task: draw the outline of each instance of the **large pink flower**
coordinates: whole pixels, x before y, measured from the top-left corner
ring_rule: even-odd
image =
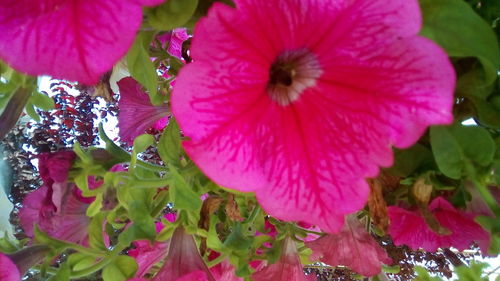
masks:
[[[270,280],[277,281],[311,281],[316,280],[316,277],[312,275],[304,275],[303,268],[300,262],[296,246],[294,241],[288,236],[283,242],[282,253],[279,261],[273,264],[266,266],[262,270],[258,271],[252,275],[252,279],[256,281],[266,281]]]
[[[185,281],[189,280],[198,281],[215,281],[215,280],[199,254],[194,238],[190,235],[186,234],[183,228],[180,227],[175,230],[171,239],[168,254],[164,264],[157,274],[154,276],[153,281]]]
[[[453,90],[455,81],[453,69],[445,53],[434,43],[417,35],[421,26],[421,17],[417,0],[348,0],[328,1],[306,0],[236,0],[236,9],[217,2],[195,28],[191,51],[194,62],[183,68],[178,76],[172,97],[172,109],[185,135],[191,139],[183,144],[191,159],[213,180],[223,186],[245,192],[255,192],[259,202],[269,214],[282,220],[305,221],[330,232],[341,230],[344,215],[358,210],[364,206],[370,190],[364,178],[377,176],[380,166],[389,166],[393,162],[392,145],[402,148],[413,145],[430,124],[446,124],[452,121]]]
[[[395,245],[406,245],[415,250],[422,248],[427,251],[433,252],[440,248],[444,248],[453,247],[462,250],[469,248],[474,241],[478,243],[485,254],[490,244],[490,238],[488,233],[477,224],[474,220],[475,215],[456,210],[449,202],[439,196],[428,206],[429,210],[441,225],[451,231],[451,234],[445,235],[441,235],[431,230],[420,213],[416,210],[407,210],[394,206],[388,208],[389,215],[391,222],[389,232],[393,240]]]
[[[152,127],[158,130],[164,129],[168,121],[168,109],[167,105],[157,106],[152,105],[148,96],[142,89],[142,86],[130,77],[122,78],[118,83],[120,93],[118,122],[119,128],[119,135],[122,140],[132,145],[134,138],[141,134],[145,133],[146,130]]]
[[[381,267],[383,263],[388,264],[392,262],[384,250],[371,236],[353,214],[346,217],[346,222],[340,233],[336,234],[328,234],[314,241],[305,243],[307,247],[311,248],[313,251],[311,258],[313,260],[317,259],[332,266],[342,265],[346,266],[360,274],[367,276],[371,276],[376,275],[381,272]]]
[[[3,281],[20,281],[21,279],[21,275],[19,270],[16,265],[10,258],[5,255],[1,253],[0,254],[0,280]]]
[[[72,80],[87,84],[93,84],[98,82],[100,75],[111,69],[114,64],[126,53],[133,41],[142,21],[142,5],[148,6],[160,4],[163,0],[51,0],[0,0],[0,57],[18,70],[33,75],[47,74],[57,78]]]

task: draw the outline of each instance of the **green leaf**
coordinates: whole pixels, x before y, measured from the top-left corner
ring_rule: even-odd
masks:
[[[454,179],[459,179],[466,166],[466,160],[473,164],[481,166],[487,166],[492,162],[496,148],[493,140],[488,131],[483,128],[476,126],[463,126],[460,124],[456,124],[450,127],[440,126],[431,127],[430,133],[432,150],[437,164],[441,172],[447,176]]]
[[[388,169],[388,172],[396,176],[405,177],[409,176],[411,174],[421,166],[427,163],[432,163],[432,152],[426,147],[418,143],[413,146],[407,149],[402,150],[398,149],[395,149],[394,154],[394,165]]]
[[[66,263],[61,264],[58,271],[57,272],[54,276],[50,277],[47,281],[69,281],[70,279],[70,267],[68,262],[64,262]]]
[[[155,143],[155,140],[153,136],[148,134],[143,134],[135,138],[134,143],[134,154],[136,154],[145,151],[147,148]]]
[[[159,6],[152,8],[146,9],[146,13],[148,20],[152,27],[158,30],[164,30],[164,31],[173,29],[177,27],[180,27],[187,23],[195,11],[198,4],[198,0],[169,0]]]
[[[102,272],[102,277],[104,281],[124,281],[129,279],[133,277],[138,268],[138,266],[134,258],[124,255],[120,255],[111,263],[105,267]]]
[[[166,129],[162,135],[159,141],[158,148],[158,152],[161,158],[165,163],[169,163],[173,165],[178,166],[180,161],[179,156],[180,158],[181,146],[181,139],[180,130],[178,125],[175,119],[171,118],[168,125]]]
[[[162,102],[158,94],[157,83],[158,85],[158,75],[155,67],[148,54],[147,49],[151,41],[152,34],[141,32],[136,38],[132,46],[129,50],[126,57],[128,69],[129,69],[131,76],[147,89],[150,99],[153,104],[158,105]]]
[[[230,249],[237,252],[240,251],[248,251],[248,249],[252,246],[253,242],[253,237],[251,238],[244,235],[243,232],[241,223],[237,222],[233,227],[231,232],[228,236],[224,242],[224,246],[228,249]]]
[[[424,19],[424,24],[421,34],[433,40],[445,49],[449,56],[454,57],[474,57],[478,58],[482,65],[486,76],[485,84],[491,84],[497,77],[497,71],[500,65],[500,53],[497,39],[490,25],[483,20],[480,16],[475,13],[473,9],[462,0],[420,0],[420,3]]]
[[[104,223],[104,219],[106,218],[107,214],[106,212],[100,212],[93,217],[90,224],[88,228],[89,239],[89,243],[90,247],[95,249],[107,251],[107,248],[104,241],[103,233]]]
[[[460,266],[455,269],[459,281],[487,281],[490,279],[486,276],[482,276],[484,275],[484,271],[488,266],[488,264],[484,263],[480,263],[472,261],[470,265],[468,266]]]
[[[55,106],[54,100],[50,97],[45,94],[35,91],[32,95],[30,99],[30,103],[31,102],[37,107],[42,109],[46,111],[53,109]]]
[[[89,217],[93,217],[97,215],[101,211],[103,198],[103,194],[101,193],[99,193],[95,198],[95,199],[86,210],[86,215]]]
[[[169,167],[171,175],[171,184],[169,188],[169,193],[172,200],[176,209],[180,209],[192,211],[196,211],[200,209],[202,205],[202,202],[198,194],[193,191],[191,187],[182,176],[181,176],[173,165],[169,164]]]
[[[68,263],[72,271],[78,271],[89,267],[95,263],[95,257],[89,256],[85,254],[81,253],[72,253],[68,258]]]

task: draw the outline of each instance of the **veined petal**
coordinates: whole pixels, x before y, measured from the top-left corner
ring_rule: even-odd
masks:
[[[98,82],[101,75],[110,70],[115,63],[125,54],[131,45],[142,20],[142,5],[155,5],[164,2],[159,0],[112,0],[106,1],[92,0],[0,0],[0,58],[7,62],[17,70],[33,75],[39,75],[46,74],[57,78],[76,81],[86,84],[94,84]]]

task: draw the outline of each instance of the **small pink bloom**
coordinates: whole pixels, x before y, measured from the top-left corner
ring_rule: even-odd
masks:
[[[87,228],[90,222],[90,218],[86,216],[86,211],[90,203],[80,200],[77,191],[77,187],[73,184],[64,184],[58,183],[54,189],[44,186],[28,194],[23,201],[23,206],[20,211],[19,215],[22,226],[27,235],[33,236],[34,225],[37,224],[41,230],[56,238],[76,243],[85,243],[88,235]]]
[[[19,270],[15,264],[10,258],[5,255],[1,253],[0,254],[0,280],[3,281],[20,281],[21,279],[21,274]]]
[[[148,273],[151,268],[166,257],[168,253],[169,244],[170,240],[163,242],[156,242],[152,245],[149,240],[139,240],[132,242],[135,248],[128,251],[129,255],[135,258],[138,265],[138,269],[136,273],[136,277],[141,277]],[[174,222],[176,218],[176,214],[169,213],[164,216],[169,222]],[[160,221],[156,225],[156,230],[158,233],[163,230],[164,226]]]
[[[390,264],[392,261],[388,256],[384,249],[377,243],[365,229],[363,225],[358,221],[355,215],[348,215],[344,226],[340,232],[336,234],[328,234],[314,241],[305,243],[307,247],[311,248],[313,252],[311,259],[320,261],[332,266],[343,265],[364,276],[371,276],[376,275],[381,272],[381,268],[382,264]]]
[[[266,281],[270,280],[277,281],[311,281],[316,280],[316,277],[312,275],[304,275],[303,268],[300,262],[296,246],[294,241],[290,237],[286,237],[283,243],[282,251],[280,259],[277,263],[272,264],[265,267],[262,270],[258,271],[252,275],[252,279],[256,281]]]
[[[170,245],[167,257],[164,264],[157,274],[154,276],[153,281],[178,281],[197,280],[215,281],[215,280],[199,254],[196,244],[193,237],[185,233],[183,228],[179,227],[175,231],[170,241]]]
[[[176,28],[171,31],[161,35],[156,38],[162,43],[163,47],[166,47],[169,54],[182,60],[182,48],[183,42],[189,39],[186,28]]]
[[[168,119],[168,107],[165,105],[159,106],[155,106],[150,103],[149,95],[142,90],[142,86],[129,76],[120,80],[118,83],[120,93],[118,122],[120,138],[124,141],[132,144],[135,137],[144,133],[148,129],[152,127],[158,130],[162,129],[166,126]]]
[[[235,269],[234,267],[227,258],[220,263],[210,268],[210,271],[215,279],[215,280],[220,281],[243,281],[243,278],[236,276]],[[212,251],[208,258],[210,262],[220,256],[220,253],[213,251]]]
[[[182,68],[172,93],[172,110],[188,140],[183,143],[186,152],[208,177],[224,187],[246,192],[255,192],[258,201],[271,216],[288,221],[304,221],[333,233],[341,230],[345,215],[361,209],[367,201],[369,188],[364,178],[377,176],[380,166],[389,167],[393,161],[392,145],[404,149],[417,141],[429,125],[452,123],[453,90],[455,83],[455,74],[447,56],[436,44],[418,35],[422,22],[417,0],[342,0],[334,1],[300,0],[235,0],[236,9],[216,2],[206,16],[196,26],[190,51],[194,62]]]
[[[39,173],[42,179],[46,184],[51,185],[55,182],[65,182],[67,179],[69,171],[77,155],[72,151],[68,150],[66,151],[60,151],[52,153],[41,153],[38,157],[38,167]]]
[[[441,197],[436,197],[428,207],[430,211],[441,225],[451,231],[451,234],[445,235],[439,235],[431,230],[418,210],[407,210],[394,206],[388,208],[391,223],[389,228],[389,232],[393,240],[395,245],[406,245],[415,250],[422,248],[427,251],[434,252],[439,248],[444,248],[453,247],[462,250],[469,248],[473,242],[477,242],[485,254],[490,244],[490,237],[488,233],[477,224],[474,220],[475,215],[463,212],[456,209],[447,201]]]
[[[101,75],[110,70],[115,63],[126,53],[133,41],[142,21],[142,6],[149,6],[161,4],[164,0],[88,0],[84,1],[64,0],[0,0],[0,58],[18,70],[33,75],[47,74],[57,78],[77,81],[86,84],[94,84],[98,82]]]

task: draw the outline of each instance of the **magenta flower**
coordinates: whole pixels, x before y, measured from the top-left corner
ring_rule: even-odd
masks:
[[[337,234],[328,234],[314,241],[305,243],[307,247],[311,248],[313,252],[310,260],[318,260],[333,266],[343,265],[364,276],[372,276],[380,273],[382,264],[390,264],[392,261],[384,250],[371,236],[365,229],[363,225],[359,222],[355,215],[347,215],[343,229]]]
[[[200,20],[194,31],[191,53],[194,62],[181,69],[172,97],[172,110],[188,140],[183,144],[189,156],[212,180],[225,187],[255,194],[259,202],[270,215],[286,221],[303,221],[318,226],[329,233],[341,230],[345,215],[361,209],[366,203],[369,191],[365,178],[377,176],[380,166],[390,166],[393,161],[391,146],[405,148],[416,142],[429,125],[451,123],[455,75],[446,54],[434,43],[417,35],[421,26],[421,17],[417,0],[340,0],[335,2],[310,0],[236,0],[236,9],[216,2],[206,18]]]
[[[144,133],[148,129],[152,127],[157,130],[161,130],[167,125],[168,119],[168,108],[165,104],[161,106],[155,106],[151,104],[148,95],[142,90],[142,86],[129,76],[120,80],[118,83],[120,93],[118,122],[119,128],[119,134],[122,141],[132,144],[135,137]]]
[[[18,70],[33,75],[47,74],[57,78],[77,81],[86,84],[94,84],[98,82],[101,75],[110,70],[115,63],[125,54],[131,45],[142,21],[142,6],[153,6],[161,3],[165,0],[111,0],[105,1],[93,0],[85,1],[63,0],[0,0],[0,58]]]
[[[450,203],[441,197],[436,197],[428,207],[430,212],[432,213],[440,224],[452,233],[444,236],[432,231],[425,221],[422,215],[416,210],[407,210],[394,206],[388,207],[389,216],[391,221],[389,232],[393,240],[395,245],[406,245],[415,250],[422,248],[427,251],[433,252],[440,248],[444,248],[453,247],[462,250],[469,248],[473,242],[477,242],[485,254],[490,244],[490,237],[488,233],[477,224],[474,220],[475,215],[456,210]]]
[[[288,236],[283,242],[282,253],[279,261],[273,264],[266,266],[262,270],[258,271],[252,275],[252,280],[259,281],[266,281],[270,280],[277,281],[311,281],[316,280],[316,277],[312,275],[304,275],[303,268],[300,262],[296,246],[294,241]]]
[[[68,173],[76,156],[73,151],[60,151],[53,153],[46,153],[39,155],[38,169],[44,185],[26,196],[19,214],[21,225],[27,235],[33,237],[33,233],[34,225],[37,224],[41,230],[56,238],[76,243],[86,243],[87,237],[87,228],[91,220],[86,215],[86,211],[89,205],[93,200],[81,196],[78,189],[75,184],[67,182]]]
[[[43,231],[56,238],[76,243],[86,243],[88,235],[87,228],[90,223],[90,218],[86,216],[86,211],[90,203],[81,200],[77,192],[77,187],[73,184],[62,185],[57,183],[55,189],[44,186],[28,194],[25,198],[19,214],[21,225],[27,235],[32,237],[34,235],[33,231],[35,224]]]
[[[130,256],[135,258],[138,265],[138,269],[135,276],[139,277],[143,277],[155,264],[166,258],[168,253],[169,245],[170,240],[163,242],[156,242],[153,244],[147,240],[139,240],[132,242],[135,248],[128,251],[128,253]],[[169,213],[164,216],[168,221],[173,222],[176,220],[176,214]],[[165,227],[160,221],[156,225],[156,229],[158,233]]]
[[[157,274],[154,276],[153,281],[188,281],[186,280],[200,281],[204,280],[209,281],[215,281],[212,275],[203,261],[198,251],[194,238],[190,235],[185,233],[183,228],[179,227],[175,231],[170,241],[170,245],[167,257],[164,264]]]
[[[4,254],[0,252],[0,281],[20,281],[22,276],[33,266],[41,262],[45,257],[49,251],[49,249],[47,246],[39,245],[28,247],[11,254]]]
[[[20,281],[21,279],[21,274],[15,263],[8,257],[0,252],[0,280],[5,281]]]
[[[183,42],[189,39],[186,28],[176,28],[171,31],[165,33],[157,37],[163,47],[167,49],[167,52],[171,55],[180,59],[182,59],[182,48]]]

